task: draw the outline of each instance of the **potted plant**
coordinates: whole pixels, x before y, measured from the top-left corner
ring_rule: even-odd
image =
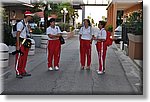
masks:
[[[106,28],[107,31],[112,32],[113,32],[113,26],[112,25],[108,25]]]
[[[132,59],[138,59],[142,60],[143,58],[143,17],[142,10],[134,12],[129,16],[129,18],[127,20],[126,25],[128,34],[129,42],[129,57]]]

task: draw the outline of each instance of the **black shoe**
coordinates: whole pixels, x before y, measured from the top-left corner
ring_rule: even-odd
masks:
[[[105,70],[103,70],[104,75],[105,74]]]
[[[22,75],[23,77],[27,76],[31,76],[31,74],[27,73],[23,73]]]
[[[21,75],[16,75],[16,78],[21,79],[24,77]]]
[[[84,66],[83,67],[82,65],[81,70],[84,70]]]
[[[87,67],[86,70],[90,70],[90,67]]]

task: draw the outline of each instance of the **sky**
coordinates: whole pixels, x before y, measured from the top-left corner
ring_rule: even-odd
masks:
[[[101,20],[102,20],[102,16],[103,16],[107,17],[107,13],[106,6],[88,6],[86,7],[85,8],[85,17],[86,19],[88,15],[89,16],[94,19],[95,23]],[[79,13],[79,17],[77,21],[78,22],[82,22],[82,10],[81,10],[77,13]]]

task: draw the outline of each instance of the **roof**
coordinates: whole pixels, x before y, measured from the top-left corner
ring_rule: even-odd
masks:
[[[41,18],[44,18],[44,12],[37,12],[34,14]],[[57,18],[57,15],[53,14],[52,14],[48,17],[53,18]]]

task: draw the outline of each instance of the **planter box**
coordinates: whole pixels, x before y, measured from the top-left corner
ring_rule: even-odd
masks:
[[[129,44],[129,56],[132,60],[133,59],[143,60],[143,35],[136,35],[129,33],[128,32]]]
[[[41,36],[43,35],[33,34],[32,35],[33,40],[34,38],[35,43],[35,47],[40,48],[41,46]]]

